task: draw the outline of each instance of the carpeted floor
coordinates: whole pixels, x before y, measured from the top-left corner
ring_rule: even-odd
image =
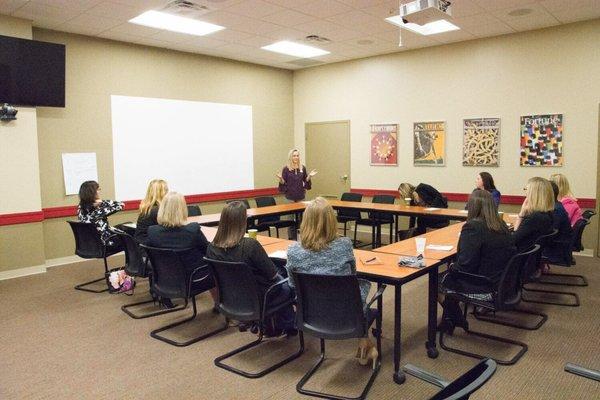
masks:
[[[295,391],[295,385],[318,357],[318,341],[307,337],[307,351],[298,359],[261,379],[246,379],[213,366],[213,358],[255,338],[251,333],[240,333],[234,328],[185,348],[176,348],[149,337],[150,330],[190,314],[191,309],[144,320],[133,320],[120,311],[120,305],[145,297],[147,284],[142,282],[134,296],[95,294],[73,290],[74,285],[94,277],[102,270],[101,263],[87,262],[51,269],[48,273],[0,282],[0,318],[2,322],[0,352],[0,399],[287,399],[306,398]],[[478,399],[600,399],[600,383],[563,372],[565,362],[572,362],[600,370],[600,327],[599,310],[600,259],[579,257],[573,272],[587,275],[589,287],[570,288],[580,294],[582,305],[576,308],[528,304],[524,307],[545,311],[550,316],[548,321],[539,331],[525,331],[470,320],[472,328],[524,341],[530,346],[527,354],[514,366],[500,367],[490,382],[471,398]],[[434,360],[427,358],[425,351],[427,278],[423,277],[403,288],[402,364],[412,363],[450,379],[455,378],[475,364],[476,360],[440,350],[440,356]],[[356,340],[328,344],[328,353],[332,358],[320,371],[310,388],[333,391],[341,395],[355,396],[369,375],[368,367],[359,366],[353,356],[356,349]],[[433,386],[411,377],[401,386],[392,383],[393,289],[385,293],[384,314],[383,367],[368,397],[372,399],[426,399],[437,391]],[[298,341],[294,339],[280,339],[263,350],[233,359],[237,366],[259,368],[286,351],[293,351]],[[208,330],[223,321],[212,313],[210,296],[205,294],[199,297],[201,312],[196,322],[179,334]],[[510,355],[511,350],[465,340],[459,331],[451,341],[503,356]],[[111,261],[114,266],[118,264],[118,258]]]

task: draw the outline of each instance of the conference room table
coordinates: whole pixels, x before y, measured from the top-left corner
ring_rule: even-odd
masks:
[[[437,278],[438,268],[443,262],[437,259],[424,258],[425,267],[419,268],[412,268],[397,265],[399,258],[396,254],[354,249],[354,253],[356,261],[357,275],[360,277],[376,283],[379,285],[383,284],[394,286],[395,290],[394,323],[394,348],[393,352],[394,368],[393,381],[399,384],[404,383],[405,377],[404,372],[400,370],[401,347],[401,286],[426,274],[430,275],[428,322],[428,339],[426,344],[427,354],[434,359],[438,354],[436,346],[437,304]],[[284,240],[262,246],[271,257],[285,258],[288,247],[295,241]],[[382,312],[382,300],[379,299],[377,306]],[[431,285],[433,273],[435,287],[433,292]],[[414,241],[412,238],[405,241]]]

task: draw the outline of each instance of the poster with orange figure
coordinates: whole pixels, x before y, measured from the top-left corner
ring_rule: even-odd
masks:
[[[547,114],[545,115],[539,115],[521,116],[520,121],[521,130],[520,133],[520,166],[563,166],[563,114]]]
[[[371,127],[370,165],[397,166],[397,144],[398,124],[373,124]]]
[[[445,122],[441,121],[435,121],[433,122],[417,122],[413,124],[414,142],[414,166],[445,166]]]

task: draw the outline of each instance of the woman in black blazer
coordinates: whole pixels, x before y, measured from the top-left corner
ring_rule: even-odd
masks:
[[[172,249],[189,249],[182,260],[189,275],[198,267],[204,264],[203,258],[206,253],[208,242],[201,230],[199,224],[194,222],[187,223],[188,213],[184,196],[176,192],[169,192],[163,199],[159,208],[157,218],[158,224],[148,227],[147,246]],[[213,300],[217,302],[217,294],[213,277],[202,279],[210,274],[207,272],[203,275],[196,275],[195,280],[192,284],[192,291],[199,292],[210,289]],[[170,307],[170,299],[162,299],[166,306]]]
[[[158,224],[157,218],[159,207],[163,199],[168,192],[168,186],[166,181],[157,179],[153,179],[149,184],[145,198],[141,201],[139,209],[139,214],[136,225],[134,237],[138,243],[145,244],[147,240],[149,227]]]
[[[498,215],[492,195],[484,190],[476,189],[470,196],[467,204],[468,214],[467,220],[460,233],[456,263],[452,264],[448,272],[443,275],[441,282],[441,290],[446,293],[455,292],[467,295],[474,298],[486,301],[492,300],[491,293],[498,284],[502,274],[510,259],[516,252],[513,240],[505,223]],[[440,300],[444,309],[441,328],[451,333],[455,326],[467,326],[463,315],[457,302],[446,298],[440,293]],[[492,282],[492,287],[482,287],[460,279],[460,275],[451,273],[455,270],[488,277]]]
[[[401,198],[406,199],[410,198],[410,205],[414,205],[426,207],[444,208],[448,208],[447,199],[436,189],[430,185],[421,183],[415,187],[411,184],[407,183],[401,183],[398,189]],[[417,217],[416,222],[417,228],[415,232],[416,235],[426,233],[427,228],[431,228],[438,229],[449,225],[449,219],[442,217],[428,216],[426,217]],[[415,217],[410,217],[409,227],[412,228],[415,224]]]
[[[526,196],[514,225],[513,237],[516,245],[519,252],[526,251],[536,244],[537,239],[552,232],[553,228],[554,197],[552,188],[549,181],[540,177],[534,177],[528,180],[526,188]]]

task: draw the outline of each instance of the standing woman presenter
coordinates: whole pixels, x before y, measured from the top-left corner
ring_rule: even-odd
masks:
[[[287,200],[291,202],[298,202],[305,199],[306,190],[310,190],[312,185],[311,178],[317,174],[317,170],[311,170],[308,174],[305,166],[301,164],[299,151],[296,148],[289,151],[287,165],[284,166],[281,173],[277,173],[276,176],[279,181],[279,192],[284,194]],[[290,227],[289,234],[289,239],[296,240],[296,227]]]

